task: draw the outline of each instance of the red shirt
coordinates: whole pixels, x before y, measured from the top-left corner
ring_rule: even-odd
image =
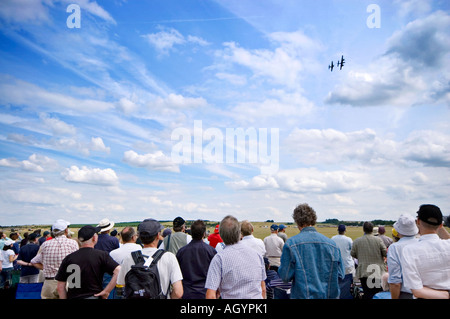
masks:
[[[208,238],[210,246],[212,246],[214,249],[218,243],[219,243],[224,241],[222,240],[219,233],[214,233],[210,235],[209,236]]]

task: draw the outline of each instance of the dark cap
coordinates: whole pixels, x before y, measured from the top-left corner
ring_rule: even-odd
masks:
[[[27,238],[29,242],[30,241],[33,241],[40,236],[38,235],[40,234],[34,233],[30,233],[32,234],[29,234]]]
[[[173,226],[175,227],[179,227],[185,224],[185,220],[181,217],[176,217],[173,221]]]
[[[342,232],[346,231],[346,226],[344,224],[340,224],[338,227],[338,232]]]
[[[164,226],[163,226],[157,221],[155,219],[149,218],[150,219],[145,219],[143,222],[138,225],[137,229],[139,233],[145,232],[149,234],[151,236],[153,236],[157,234],[163,229],[164,229]]]
[[[437,226],[442,224],[443,218],[442,212],[441,212],[440,208],[434,205],[428,204],[424,204],[426,205],[421,205],[418,212],[417,211],[418,216],[418,220],[419,219],[431,225]]]
[[[84,242],[90,239],[97,233],[101,231],[101,227],[94,227],[90,225],[86,225],[81,228],[80,229],[78,232],[78,239],[82,242]]]

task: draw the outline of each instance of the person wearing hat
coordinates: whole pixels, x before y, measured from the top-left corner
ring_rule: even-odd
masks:
[[[270,270],[274,270],[277,271],[280,264],[280,260],[284,244],[284,241],[278,235],[278,225],[272,224],[270,228],[271,234],[264,238],[264,242],[267,255],[263,256],[268,258],[270,265]]]
[[[286,227],[284,224],[280,224],[278,227],[278,233],[277,235],[281,238],[282,238],[285,243],[288,238],[288,237],[285,231]]]
[[[30,233],[27,238],[27,244],[21,247],[18,255],[17,262],[21,267],[20,279],[19,283],[37,283],[39,278],[39,269],[35,268],[31,263],[31,261],[37,254],[39,250],[38,237],[38,233]]]
[[[39,238],[38,241],[39,246],[41,246],[44,242],[50,238],[51,238],[51,234],[50,231],[44,231],[42,237]]]
[[[337,246],[340,250],[342,259],[344,264],[345,271],[345,275],[344,279],[339,279],[340,293],[340,299],[353,299],[353,296],[351,292],[351,286],[353,282],[353,276],[355,272],[355,263],[350,253],[353,245],[353,240],[349,237],[345,235],[346,231],[346,227],[343,223],[338,226],[338,235],[333,236],[331,239],[335,242]]]
[[[208,238],[209,244],[211,247],[216,248],[217,244],[223,242],[222,238],[220,237],[219,230],[220,225],[218,224],[215,226],[214,233],[209,235]]]
[[[0,274],[0,288],[4,288],[9,285],[12,278],[12,272],[14,268],[13,262],[17,259],[17,255],[15,253],[13,249],[14,240],[10,239],[4,240],[4,245],[1,251],[2,268]]]
[[[120,243],[117,237],[108,235],[113,227],[114,227],[115,223],[111,221],[107,218],[105,218],[100,221],[96,227],[100,228],[100,232],[98,235],[98,241],[95,246],[95,249],[97,249],[105,251],[109,253],[113,250],[118,248],[120,247]]]
[[[156,265],[157,265],[160,278],[162,292],[168,297],[172,299],[179,299],[183,296],[182,273],[175,255],[170,252],[165,252]],[[157,221],[155,219],[149,218],[140,223],[137,229],[139,237],[143,245],[142,254],[150,258],[155,254],[158,249],[158,242],[162,237],[161,232],[164,227]],[[125,277],[127,273],[135,263],[130,252],[130,254],[122,261],[121,268],[117,281],[117,285],[126,286]],[[170,291],[170,285],[172,285],[172,291]]]
[[[67,238],[70,223],[62,219],[57,219],[52,226],[52,233],[53,239],[45,241],[40,247],[38,254],[30,262],[36,267],[42,270],[45,278],[41,293],[41,299],[59,299],[57,288],[57,282],[55,278],[61,263],[64,258],[71,253],[79,249],[78,243],[74,240]]]
[[[55,278],[57,281],[57,287],[60,299],[107,299],[110,293],[115,287],[118,274],[120,270],[120,265],[106,252],[102,250],[94,249],[98,239],[98,233],[102,229],[99,227],[94,227],[90,225],[85,225],[78,232],[78,239],[81,245],[80,249],[66,256],[62,262]],[[106,287],[103,287],[103,279],[104,273],[109,273],[112,278]]]
[[[387,263],[389,271],[388,283],[392,299],[413,299],[412,291],[403,285],[403,281],[401,259],[403,253],[403,249],[408,245],[414,244],[418,241],[416,237],[418,230],[414,217],[408,214],[401,214],[397,221],[394,223],[394,227],[396,235],[399,239],[398,241],[390,245],[387,255]]]
[[[439,206],[428,204],[424,204],[419,207],[416,221],[420,236],[417,243],[406,246],[401,257],[401,262],[404,286],[411,290],[415,298],[434,299],[450,299],[450,240],[444,240],[439,238],[438,234],[443,225],[443,216]]]
[[[192,239],[191,235],[185,233],[186,229],[185,220],[181,217],[176,217],[173,221],[173,233],[164,238],[163,242],[160,246],[160,249],[164,249],[171,252],[175,255],[180,248],[188,244]]]

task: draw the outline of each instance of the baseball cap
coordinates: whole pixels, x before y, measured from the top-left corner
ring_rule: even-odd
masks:
[[[66,229],[70,224],[71,223],[62,219],[58,219],[53,223],[52,228],[53,231],[57,230],[62,231]]]
[[[279,226],[278,228],[278,225],[274,224],[272,224],[270,228],[272,229],[270,230],[278,230]]]
[[[283,224],[280,224],[279,226],[279,230],[285,229],[287,227]]]
[[[418,229],[416,225],[414,217],[408,214],[401,214],[397,221],[395,222],[393,226],[396,231],[400,234],[406,236],[413,236],[417,234],[418,233]]]
[[[344,224],[340,224],[338,227],[338,232],[344,232],[346,230],[346,226]]]
[[[145,232],[149,234],[151,237],[159,233],[163,228],[164,230],[164,226],[160,224],[157,220],[150,218],[149,219],[145,219],[143,222],[138,225],[137,229],[139,233]]]
[[[420,206],[418,213],[417,211],[418,216],[418,220],[419,219],[431,225],[437,226],[442,224],[443,218],[442,212],[441,212],[440,208],[434,205],[429,204],[425,204]]]
[[[219,233],[219,229],[220,225],[219,224],[215,226],[214,234],[215,233]]]
[[[95,227],[90,225],[86,225],[81,228],[80,229],[78,232],[78,239],[83,242],[88,240],[92,238],[94,235],[95,234],[101,231],[101,227]]]
[[[173,225],[174,227],[178,227],[183,225],[185,224],[185,220],[181,217],[176,217],[173,221]]]

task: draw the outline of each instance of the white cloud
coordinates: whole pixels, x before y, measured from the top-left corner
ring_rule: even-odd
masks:
[[[450,14],[438,11],[423,18],[414,20],[406,25],[403,29],[396,32],[386,41],[387,48],[384,54],[374,60],[367,66],[353,66],[352,70],[346,73],[346,78],[327,95],[325,102],[331,104],[340,104],[356,106],[383,106],[387,105],[406,106],[440,103],[448,103],[449,99],[450,70],[448,62],[450,54]]]
[[[61,108],[65,108],[82,112],[102,112],[114,108],[113,103],[91,99],[79,99],[71,96],[49,91],[34,84],[5,75],[0,75],[0,103],[7,105],[26,105],[31,107],[61,111]]]
[[[19,161],[15,159],[5,159],[7,158],[0,159],[0,166],[8,167],[13,168],[20,168],[25,171],[40,172],[48,171],[53,170],[59,165],[57,161],[46,156],[41,155],[37,154],[32,154],[27,160]]]
[[[84,165],[81,169],[74,165],[65,170],[62,174],[64,180],[69,182],[84,183],[98,185],[116,185],[119,181],[115,171],[109,168],[105,169],[95,168],[89,168]]]
[[[98,137],[92,137],[91,140],[90,146],[90,150],[104,152],[109,154],[110,152],[110,147],[106,147],[103,142],[102,138]]]
[[[155,100],[148,103],[149,106],[153,109],[161,110],[168,109],[188,109],[200,107],[204,107],[207,105],[207,101],[201,97],[197,98],[187,97],[177,94],[171,93],[164,98],[160,97],[156,98]]]
[[[182,35],[179,31],[173,28],[167,28],[159,26],[162,31],[155,33],[151,33],[141,36],[144,38],[161,54],[167,54],[173,49],[175,45],[183,45],[189,43],[203,46],[207,46],[210,43],[200,37],[189,35],[186,37]]]
[[[314,40],[308,37],[301,31],[294,32],[275,32],[268,35],[269,40],[277,47],[273,50],[267,49],[256,49],[250,50],[240,47],[236,42],[227,42],[223,44],[225,49],[216,53],[217,56],[221,58],[221,63],[230,62],[246,67],[252,71],[255,78],[267,79],[271,83],[280,84],[290,88],[294,88],[298,87],[300,81],[305,74],[313,70],[317,70],[318,64],[316,54],[322,50],[322,45]]]
[[[53,118],[49,117],[45,114],[41,114],[41,116],[40,117],[45,126],[50,128],[54,135],[75,135],[76,133],[76,128],[72,125],[66,123],[56,118]]]
[[[124,152],[123,161],[128,164],[132,166],[146,168],[152,170],[164,171],[171,172],[180,172],[178,165],[172,162],[171,158],[165,155],[164,155],[162,151],[157,151],[153,153],[149,153],[141,155],[131,150]]]
[[[431,130],[412,131],[405,139],[397,141],[391,138],[384,138],[380,136],[372,129],[367,129],[358,131],[344,132],[332,129],[303,129],[295,128],[284,141],[289,153],[293,154],[299,163],[319,165],[324,164],[347,164],[355,161],[365,165],[377,166],[388,165],[405,165],[405,161],[410,161],[428,166],[439,167],[448,167],[450,163],[450,135]]]

